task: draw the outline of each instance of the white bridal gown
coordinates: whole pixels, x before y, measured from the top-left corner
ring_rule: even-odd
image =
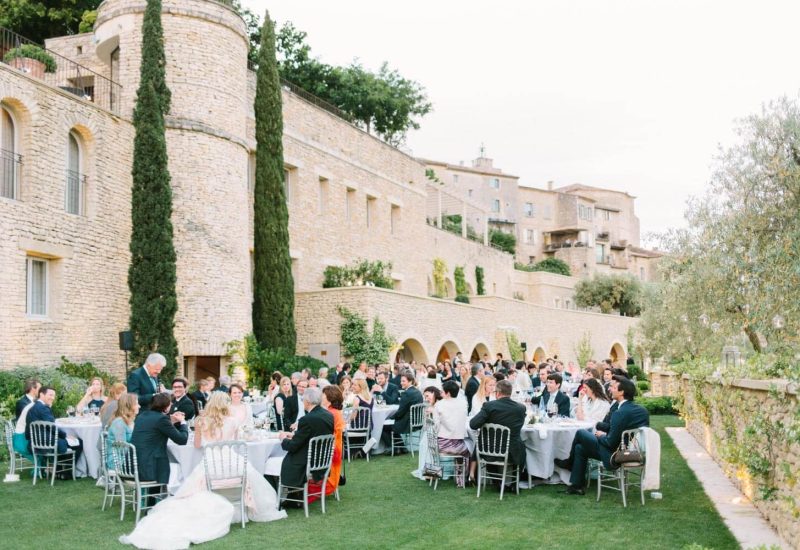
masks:
[[[157,550],[187,549],[191,543],[197,544],[220,538],[228,533],[231,524],[240,522],[239,507],[232,504],[224,497],[206,490],[204,464],[200,462],[174,495],[160,502],[138,524],[130,535],[120,537],[120,542],[133,545],[140,549]],[[286,512],[277,510],[277,495],[275,489],[248,463],[247,468],[247,483],[245,491],[245,504],[248,521],[267,522],[285,518]],[[222,432],[215,437],[203,436],[203,443],[235,439],[238,423],[232,418],[226,418]]]

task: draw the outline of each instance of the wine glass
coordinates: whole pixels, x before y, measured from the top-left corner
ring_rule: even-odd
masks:
[[[76,410],[74,406],[68,406],[66,410],[68,417],[72,418],[73,417],[75,416],[76,412]]]
[[[97,416],[99,413],[99,407],[98,407],[95,405],[94,405],[90,407],[90,411],[92,415]]]
[[[556,415],[558,411],[558,409],[556,403],[552,402],[548,404],[547,409],[547,413],[549,418],[553,419]]]
[[[383,395],[379,393],[379,394],[376,395],[376,401],[377,405],[381,406],[382,405],[384,400]]]

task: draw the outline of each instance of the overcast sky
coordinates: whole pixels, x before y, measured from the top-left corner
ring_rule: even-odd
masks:
[[[244,0],[244,4],[262,15],[267,8],[279,24],[289,20],[306,33],[313,54],[329,64],[346,64],[356,58],[373,70],[386,60],[404,76],[424,84],[435,110],[421,121],[421,129],[408,135],[408,145],[414,155],[457,163],[477,157],[481,142],[497,167],[521,177],[520,184],[543,188],[550,179],[558,186],[577,182],[627,191],[638,197],[636,205],[643,233],[682,225],[685,199],[703,192],[718,146],[732,143],[737,119],[760,111],[762,103],[783,95],[796,97],[799,87],[797,23],[800,19],[800,3],[788,1],[657,1],[563,0],[539,1],[407,0],[401,3],[359,0]]]

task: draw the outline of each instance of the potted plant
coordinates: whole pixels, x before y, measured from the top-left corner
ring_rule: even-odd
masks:
[[[33,44],[25,44],[11,49],[4,55],[4,62],[9,64],[14,67],[39,79],[43,79],[45,72],[51,73],[55,72],[57,66],[54,58],[41,47]]]

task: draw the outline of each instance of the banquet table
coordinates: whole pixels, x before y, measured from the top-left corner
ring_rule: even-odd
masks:
[[[374,405],[372,413],[372,426],[371,437],[377,440],[378,444],[372,449],[372,454],[380,454],[386,450],[381,441],[381,435],[386,421],[392,417],[399,408],[399,405]]]
[[[102,430],[100,419],[93,416],[91,417],[73,417],[56,419],[55,424],[69,436],[80,438],[83,443],[83,450],[76,464],[76,476],[98,478],[100,471],[101,459],[99,445],[99,440]]]
[[[580,421],[573,419],[564,419],[549,423],[526,424],[521,431],[521,437],[526,449],[526,464],[529,474],[536,477],[545,479],[548,483],[569,483],[569,471],[564,469],[555,467],[554,458],[564,459],[568,457],[574,436],[578,430],[590,428],[594,425],[591,421]]]

